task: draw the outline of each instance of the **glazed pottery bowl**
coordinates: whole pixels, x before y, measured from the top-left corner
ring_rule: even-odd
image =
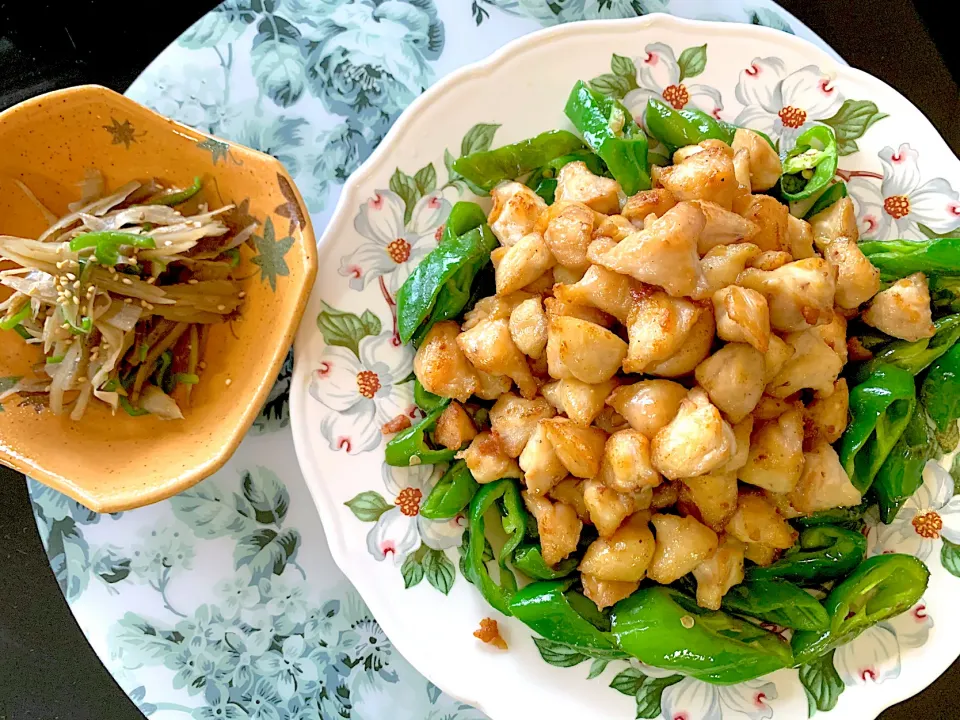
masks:
[[[838,172],[854,198],[862,237],[885,239],[946,232],[960,225],[960,164],[923,114],[892,88],[796,37],[763,27],[690,21],[655,14],[638,20],[569,24],[524,37],[480,63],[448,75],[409,107],[371,158],[348,182],[321,244],[321,269],[298,337],[291,403],[296,452],[320,514],[335,560],[353,582],[397,649],[437,686],[499,720],[540,717],[553,719],[661,717],[668,719],[807,718],[809,709],[834,707],[830,717],[867,720],[926,686],[957,658],[960,618],[953,608],[959,590],[960,511],[951,475],[935,463],[924,470],[924,484],[889,527],[869,520],[869,554],[893,551],[914,554],[928,563],[932,578],[924,598],[910,611],[874,627],[836,651],[829,663],[804,673],[789,668],[744,684],[721,688],[623,659],[596,658],[535,636],[524,624],[495,612],[458,570],[464,518],[434,522],[418,513],[439,475],[432,466],[397,468],[384,465],[382,423],[413,409],[412,350],[401,345],[395,336],[397,291],[418,261],[436,245],[453,202],[476,199],[450,165],[459,154],[517,141],[554,128],[571,128],[562,111],[573,83],[581,78],[617,97],[637,116],[652,96],[682,107],[696,107],[725,120],[764,131],[786,151],[812,123],[834,126],[842,154]],[[484,617],[497,619],[510,651],[496,651],[472,636]],[[931,512],[944,524],[942,534],[910,519]]]
[[[217,470],[233,452],[262,405],[287,354],[316,272],[315,236],[299,194],[282,165],[272,157],[204,135],[168,119],[104,87],[82,86],[39,96],[0,113],[0,234],[36,238],[48,225],[41,210],[24,195],[18,180],[57,216],[67,213],[67,204],[78,199],[85,172],[96,168],[112,188],[134,179],[160,178],[170,186],[189,186],[195,177],[203,177],[211,206],[234,203],[238,212],[259,222],[251,246],[243,246],[240,268],[246,295],[237,321],[212,327],[203,360],[207,363],[183,421],[162,421],[151,415],[135,418],[93,402],[80,422],[52,414],[39,397],[8,396],[0,409],[0,460],[63,492],[95,511],[114,512],[155,502],[187,488]],[[0,384],[30,375],[41,358],[40,349],[28,345],[13,331],[0,333]]]

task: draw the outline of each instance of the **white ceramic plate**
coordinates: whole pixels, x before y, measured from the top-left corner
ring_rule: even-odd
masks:
[[[960,224],[960,164],[922,113],[883,82],[842,64],[806,41],[765,28],[689,21],[657,14],[630,21],[589,23],[554,28],[517,40],[483,62],[450,75],[410,105],[370,160],[350,178],[321,244],[320,273],[298,338],[291,402],[296,452],[322,519],[335,561],[352,581],[401,653],[441,689],[482,709],[494,719],[662,716],[669,719],[807,717],[809,700],[796,670],[785,670],[749,683],[722,689],[625,661],[605,663],[535,639],[520,622],[499,617],[456,569],[463,521],[432,522],[418,515],[420,503],[436,480],[429,467],[398,469],[383,465],[381,425],[401,412],[412,412],[411,350],[401,347],[393,332],[394,295],[414,265],[435,245],[452,202],[472,196],[449,170],[449,161],[462,152],[515,141],[548,129],[570,127],[561,110],[575,79],[594,79],[618,90],[628,108],[638,114],[652,93],[681,106],[686,102],[727,120],[765,131],[787,148],[810,122],[827,122],[835,127],[844,152],[839,170],[855,199],[863,238],[922,237],[925,231],[945,232]],[[834,669],[809,685],[822,706],[842,691],[832,717],[867,718],[924,688],[957,657],[956,635],[960,621],[949,605],[960,583],[944,566],[955,570],[960,530],[960,506],[950,474],[932,463],[925,471],[925,483],[892,526],[870,529],[870,553],[898,550],[926,559],[933,573],[925,598],[907,614],[873,628],[835,654]],[[471,636],[482,617],[498,618],[511,651],[494,651]]]

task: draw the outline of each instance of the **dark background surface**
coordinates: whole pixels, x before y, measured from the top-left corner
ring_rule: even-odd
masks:
[[[50,570],[32,516],[25,483],[19,474],[0,468],[0,720],[139,720],[142,716],[105,671],[76,624]],[[150,61],[214,3],[209,0],[170,0],[160,3],[126,3],[115,0],[80,0],[52,2],[0,0],[0,109],[34,95],[64,86],[92,82],[124,91]],[[798,17],[852,64],[896,87],[928,116],[956,153],[960,151],[960,95],[955,78],[960,77],[960,64],[955,60],[956,25],[947,18],[953,3],[894,0],[780,0],[781,5]],[[960,661],[921,694],[881,714],[882,720],[935,720],[960,717],[960,704],[955,688],[960,681]],[[468,0],[437,0],[443,3]]]

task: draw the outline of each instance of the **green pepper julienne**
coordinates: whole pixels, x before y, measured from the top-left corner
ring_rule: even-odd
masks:
[[[875,369],[871,376],[851,390],[849,396],[850,422],[840,440],[839,455],[840,462],[852,483],[861,493],[866,493],[870,488],[879,469],[899,439],[912,415],[916,404],[916,390],[913,376],[903,369],[890,365],[881,365]]]
[[[119,248],[124,245],[142,249],[155,249],[156,245],[153,238],[132,233],[117,231],[95,231],[76,236],[70,242],[70,249],[75,252],[94,247],[94,256],[101,265],[114,266],[119,262]]]
[[[801,588],[783,580],[764,580],[748,579],[730,589],[722,598],[722,609],[732,613],[752,617],[784,627],[800,630],[824,630],[828,627],[829,617],[819,601]]]
[[[916,272],[922,272],[932,275],[960,275],[960,237],[956,238],[937,238],[922,240],[897,239],[884,241],[867,241],[858,246],[876,268],[880,269],[882,280],[891,280],[905,277]]]
[[[901,436],[879,469],[872,488],[878,503],[881,520],[889,525],[903,505],[922,484],[922,469],[931,455],[933,439],[928,423],[927,416],[923,403],[917,403],[914,411]],[[960,387],[956,387],[953,392],[960,393]]]
[[[426,414],[441,406],[448,404],[448,399],[431,393],[424,388],[418,379],[414,379],[414,402],[420,410]]]
[[[604,162],[625,193],[631,195],[651,187],[647,154],[648,150],[647,137],[624,106],[618,101],[595,92],[582,81],[578,81],[571,92],[564,110],[567,117],[584,137],[588,145]]]
[[[151,199],[147,204],[156,204],[170,206],[178,205],[190,199],[198,193],[202,188],[202,184],[201,177],[195,177],[191,186],[182,190],[169,191]]]
[[[591,602],[581,595],[569,591],[572,580],[534,582],[519,591],[511,598],[509,607],[511,614],[546,639],[574,648],[594,658],[618,659],[627,657],[626,653],[619,649],[609,632],[600,628],[587,618],[592,617],[600,624],[606,620]],[[590,614],[586,618],[577,608]]]
[[[704,610],[692,599],[673,589],[663,586],[654,586],[641,589],[613,607],[611,632],[621,649],[645,663],[653,666],[683,673],[709,683],[725,685],[746,681],[793,664],[793,656],[789,645],[778,636],[751,623],[723,612]]]
[[[779,560],[766,567],[752,567],[746,572],[747,581],[782,579],[806,585],[811,585],[841,579],[853,571],[863,560],[866,550],[866,538],[859,532],[830,525],[820,525],[803,529],[796,544],[785,552]]]
[[[782,162],[781,191],[784,198],[791,201],[797,201],[810,197],[827,186],[833,179],[838,166],[839,151],[834,130],[826,125],[814,125],[797,137],[795,147],[787,153]]]
[[[874,355],[872,359],[860,365],[853,374],[852,380],[857,383],[862,382],[872,375],[877,368],[883,365],[891,365],[905,370],[913,375],[917,375],[933,363],[960,339],[960,313],[940,318],[934,322],[935,336],[914,341],[896,340],[871,349]]]
[[[421,339],[435,322],[456,317],[469,300],[472,282],[478,271],[489,262],[490,252],[497,247],[497,240],[487,225],[481,209],[473,203],[457,203],[451,211],[454,220],[449,220],[441,243],[418,264],[397,293],[397,312],[398,332],[403,342],[409,343],[416,335]],[[459,234],[453,235],[457,230],[474,223],[479,223]]]
[[[27,301],[20,310],[13,314],[0,320],[0,330],[11,330],[18,326],[21,322],[29,317],[32,313],[31,302]]]
[[[694,109],[676,110],[658,99],[650,98],[645,109],[644,120],[646,128],[650,134],[664,144],[671,153],[682,147],[698,144],[706,139],[718,139],[728,144],[732,144],[737,127],[721,121],[702,111]]]
[[[421,507],[420,514],[427,519],[436,520],[453,518],[468,506],[473,497],[479,489],[479,485],[473,477],[464,460],[459,460],[451,465],[433,488]]]
[[[524,538],[527,516],[517,483],[509,479],[501,479],[483,486],[470,502],[469,519],[469,541],[466,560],[472,579],[490,605],[505,615],[511,615],[510,602],[517,590],[516,578],[505,562]],[[499,560],[500,572],[499,584],[491,577],[483,557],[486,546],[485,525],[484,516],[490,508],[494,507],[498,500],[502,501],[501,522],[508,539],[501,551]]]
[[[824,631],[800,631],[793,635],[792,643],[796,664],[805,664],[839,646],[851,641],[874,624],[894,617],[907,610],[919,600],[928,585],[929,572],[925,565],[915,557],[902,554],[883,554],[866,559],[846,580],[834,587],[823,604],[830,617],[830,626]]]
[[[552,130],[513,144],[491,150],[476,152],[459,158],[453,162],[453,169],[475,185],[487,192],[502,181],[516,179],[548,163],[556,158],[567,155],[583,148],[583,142],[573,134],[564,130]]]
[[[816,512],[810,515],[802,516],[792,519],[791,523],[796,527],[801,529],[825,525],[832,525],[849,530],[861,530],[864,524],[863,517],[871,503],[865,499],[859,506],[841,507]]]
[[[403,467],[422,464],[436,464],[451,461],[458,451],[445,448],[439,449],[434,448],[428,443],[427,434],[435,425],[437,420],[449,402],[436,408],[415,425],[402,431],[396,435],[387,444],[384,451],[385,455],[385,460],[388,465]]]

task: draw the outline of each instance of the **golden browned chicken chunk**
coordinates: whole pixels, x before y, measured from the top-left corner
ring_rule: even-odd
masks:
[[[734,586],[742,582],[744,578],[744,564],[745,544],[731,535],[723,535],[714,554],[700,563],[692,572],[697,583],[697,602],[699,606],[712,610],[720,610],[723,596]]]
[[[804,514],[809,514],[838,507],[845,507],[859,505],[862,499],[861,494],[853,485],[840,463],[837,453],[827,442],[822,442],[810,452],[804,454],[804,469],[799,482],[788,496],[791,503],[796,510]]]
[[[652,465],[650,442],[646,436],[631,428],[617,431],[607,438],[602,462],[598,477],[605,485],[622,493],[631,493],[658,486],[662,481],[662,476]]]
[[[750,192],[758,192],[772,188],[778,181],[782,172],[782,167],[779,155],[773,147],[760,135],[754,131],[743,128],[738,128],[735,133],[732,145],[734,152],[742,149],[748,152],[750,177]]]
[[[658,431],[670,422],[676,415],[682,400],[686,398],[688,392],[685,387],[673,381],[659,379],[657,380],[646,380],[636,383],[619,387],[609,394],[606,402],[625,418],[633,429],[645,435],[648,439],[652,439]]]
[[[579,202],[600,213],[607,214],[617,213],[620,208],[619,196],[620,192],[620,187],[616,180],[595,175],[589,170],[583,161],[575,161],[563,166],[557,176],[557,185],[555,193],[555,200],[560,202],[569,201]]]
[[[584,478],[593,478],[599,473],[607,434],[598,428],[580,426],[567,418],[557,417],[542,421],[546,431],[546,435],[561,462],[573,476]]]
[[[695,372],[696,381],[707,391],[712,403],[724,413],[731,423],[739,423],[753,410],[764,391],[764,357],[758,350],[744,343],[728,343],[698,365]]]
[[[793,545],[798,534],[777,511],[776,507],[762,496],[753,492],[741,492],[736,510],[726,527],[727,533],[746,543],[759,543],[773,549],[786,549]]]
[[[669,358],[681,349],[700,317],[704,312],[704,307],[684,298],[674,298],[660,291],[638,296],[626,322],[629,341],[627,354],[623,361],[624,372],[635,373],[645,372],[654,365]]]
[[[528,511],[533,515],[537,522],[544,562],[552,567],[568,556],[576,549],[582,527],[582,522],[573,508],[561,502],[551,502],[548,498],[534,496],[524,491],[522,495]]]
[[[793,490],[800,478],[804,463],[803,446],[803,421],[801,412],[796,409],[791,409],[772,420],[756,423],[751,438],[750,449],[747,463],[738,470],[738,477],[741,481],[779,493],[786,493]]]
[[[704,215],[705,224],[698,239],[698,252],[703,255],[716,246],[740,243],[752,243],[752,239],[760,230],[759,226],[754,222],[716,204],[708,201],[695,201]]]
[[[482,484],[489,483],[502,478],[522,478],[522,472],[516,461],[506,453],[496,437],[492,433],[485,431],[478,434],[466,449],[458,453],[458,457],[464,459],[471,473],[476,481]]]
[[[575,269],[586,269],[590,263],[587,257],[587,248],[593,240],[593,234],[595,215],[591,209],[582,203],[567,202],[563,203],[555,203],[548,212],[549,221],[544,232],[544,239],[556,260],[562,266]]]
[[[718,337],[729,342],[743,342],[748,343],[762,354],[767,352],[771,335],[768,304],[765,297],[757,291],[730,285],[715,292],[712,299],[715,313]]]
[[[540,298],[536,297],[525,300],[516,306],[509,316],[509,328],[512,339],[520,351],[534,359],[540,358],[545,351],[547,340],[547,319]]]
[[[504,452],[510,457],[517,458],[526,446],[540,420],[551,418],[556,414],[554,409],[544,397],[538,397],[528,400],[509,392],[500,396],[490,411],[489,415],[492,431]]]
[[[609,537],[614,534],[626,518],[636,512],[648,508],[653,493],[649,490],[645,493],[623,493],[608,487],[598,479],[584,480],[584,501],[590,520],[596,528],[601,537]]]
[[[786,332],[795,332],[829,321],[832,317],[836,286],[835,269],[821,258],[810,258],[790,263],[772,271],[765,271],[747,268],[738,276],[737,284],[757,291],[765,296],[768,303],[771,325],[773,329]]]
[[[679,479],[706,474],[727,462],[732,457],[736,440],[731,427],[722,417],[719,411],[709,400],[705,391],[695,387],[681,403],[677,414],[672,421],[657,432],[652,444],[652,456],[654,467],[669,479]]]
[[[527,398],[534,398],[540,385],[532,374],[523,354],[514,343],[510,333],[508,318],[497,320],[484,320],[471,329],[460,334],[457,338],[457,344],[471,364],[479,370],[495,375],[503,375],[512,379],[517,385],[522,395]]]
[[[633,516],[608,538],[598,538],[588,547],[579,566],[580,571],[601,580],[624,582],[638,582],[644,578],[655,551],[655,541],[649,526],[649,512],[640,512]]]
[[[473,367],[461,350],[456,340],[460,332],[460,326],[454,321],[444,321],[435,324],[426,335],[414,359],[414,373],[424,388],[431,393],[465,402],[478,388],[478,380]]]
[[[434,438],[437,443],[450,449],[458,449],[473,439],[477,434],[477,429],[472,419],[460,403],[453,401],[447,406],[438,419],[435,427]]]
[[[819,251],[823,252],[830,243],[841,237],[856,241],[860,238],[856,217],[856,212],[851,198],[845,197],[840,199],[810,219],[814,243]]]
[[[719,474],[715,473],[683,479],[680,489],[680,502],[682,511],[697,516],[700,521],[717,532],[721,532],[737,508],[738,496],[737,478],[734,473]]]
[[[627,199],[621,212],[622,216],[632,222],[642,227],[645,218],[652,214],[660,217],[678,203],[669,190],[663,187],[640,191]]]
[[[880,271],[867,259],[855,241],[843,236],[831,242],[824,251],[824,258],[837,269],[836,303],[840,308],[853,309],[871,298],[880,290]]]
[[[680,517],[675,515],[657,514],[650,519],[656,530],[656,545],[654,554],[647,570],[647,576],[656,582],[666,585],[674,582],[693,570],[716,551],[718,544],[718,538],[716,533],[692,517]]]
[[[929,291],[925,274],[917,272],[894,283],[891,287],[878,293],[862,316],[863,321],[887,334],[897,338],[912,341],[934,336],[935,330],[932,320]]]
[[[679,203],[645,229],[629,236],[596,259],[596,263],[616,272],[628,275],[639,281],[662,287],[669,294],[675,297],[690,295],[695,291],[701,278],[697,245],[697,240],[704,227],[705,219],[701,210],[694,203]]]
[[[555,260],[542,235],[535,232],[524,236],[512,246],[507,249],[495,270],[496,291],[498,295],[503,296],[520,290],[541,276],[555,264]]]
[[[680,377],[692,373],[698,364],[704,360],[709,354],[714,340],[715,327],[712,304],[707,304],[679,350],[665,360],[656,363],[647,370],[647,374],[662,377]]]
[[[787,250],[795,260],[805,259],[814,256],[813,243],[813,233],[811,225],[807,221],[797,218],[792,215],[788,215],[787,238]]]
[[[569,378],[547,384],[540,389],[552,405],[565,414],[575,423],[586,426],[590,425],[604,408],[606,399],[616,385],[614,380],[593,384],[584,383],[574,378]]]
[[[702,278],[695,292],[691,297],[698,300],[710,299],[716,291],[736,283],[738,277],[752,260],[760,254],[759,248],[755,245],[748,243],[736,243],[731,245],[722,245],[714,247],[701,258],[700,267]]]
[[[832,392],[833,386],[842,369],[843,364],[841,359],[836,353],[820,336],[815,328],[801,333],[791,333],[785,336],[786,343],[793,348],[793,353],[780,370],[767,385],[765,393],[780,398],[785,398],[805,388],[810,388],[828,394]]]
[[[626,324],[628,316],[638,297],[642,296],[646,290],[645,286],[628,276],[614,272],[598,265],[591,265],[579,281],[569,285],[558,285],[554,287],[554,294],[564,302],[576,305],[588,305],[599,309],[614,317],[620,322]]]
[[[621,582],[605,580],[601,580],[584,572],[581,576],[584,595],[596,604],[599,609],[604,609],[629,596],[639,588],[639,582]]]
[[[758,246],[761,251],[782,251],[788,249],[788,208],[773,197],[764,195],[752,195],[739,197],[734,204],[733,209],[757,228],[757,232],[751,237],[750,242]]]
[[[733,154],[729,148],[710,147],[688,156],[681,163],[662,169],[659,174],[659,181],[662,186],[670,191],[678,201],[693,200],[705,200],[713,202],[728,210],[732,208],[734,199],[740,191],[733,165]]]
[[[545,494],[568,475],[568,471],[559,458],[547,436],[546,429],[542,422],[539,422],[530,437],[518,459],[527,489],[531,494],[539,496]]]
[[[587,383],[594,384],[608,381],[615,375],[627,353],[627,344],[612,332],[593,323],[569,316],[553,317],[548,322],[547,356],[550,375],[558,379],[573,377]]]
[[[493,207],[488,217],[488,221],[491,229],[503,246],[512,246],[523,237],[534,230],[540,217],[547,209],[546,202],[532,190],[519,182],[505,182],[494,188],[490,193],[493,201]]]
[[[814,398],[805,408],[804,415],[805,441],[832,443],[838,441],[848,424],[849,394],[846,378],[840,378],[834,384],[833,392],[826,396]]]

